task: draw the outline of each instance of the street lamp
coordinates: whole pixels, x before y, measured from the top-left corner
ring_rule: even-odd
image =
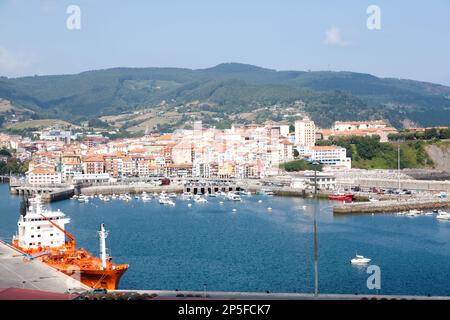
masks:
[[[315,161],[312,162],[312,163],[314,170],[314,195],[317,196],[317,167],[319,164],[319,162]]]

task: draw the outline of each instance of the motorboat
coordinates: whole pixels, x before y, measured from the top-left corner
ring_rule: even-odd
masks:
[[[176,193],[171,193],[167,195],[169,196],[167,197],[172,198],[177,198],[177,197]]]
[[[404,215],[408,216],[413,217],[418,215],[422,213],[421,211],[414,209],[410,210]]]
[[[228,199],[232,201],[240,201],[242,200],[240,196],[241,195],[239,195],[235,193],[230,192],[227,196]]]
[[[194,196],[194,201],[198,203],[204,203],[208,202],[206,198],[205,200],[205,198],[198,195]]]
[[[257,192],[256,194],[258,195],[273,196],[274,194],[272,190],[268,189],[262,189],[258,191]]]
[[[437,215],[436,218],[440,220],[450,220],[450,213],[443,211],[439,210]]]
[[[185,200],[186,201],[191,200],[193,196],[191,192],[183,192],[181,196],[181,200]]]
[[[361,255],[356,254],[355,258],[351,259],[351,263],[353,264],[360,265],[368,264],[371,260],[370,258],[367,258]]]

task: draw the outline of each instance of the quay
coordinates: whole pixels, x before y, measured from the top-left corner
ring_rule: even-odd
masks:
[[[411,199],[407,200],[390,200],[374,202],[365,202],[345,203],[333,206],[333,214],[356,214],[379,213],[390,213],[403,212],[415,209],[416,210],[431,210],[442,209],[450,207],[450,199]]]
[[[0,240],[0,288],[18,288],[60,293],[71,293],[84,292],[90,288],[71,277],[64,274],[36,259],[31,260],[25,255],[5,242]]]
[[[282,293],[260,292],[225,292],[203,291],[190,291],[156,290],[114,290],[109,293],[119,295],[123,294],[130,295],[140,295],[153,296],[152,300],[196,299],[195,300],[201,299],[248,300],[446,300],[450,300],[450,297],[444,296],[420,296],[398,295],[378,295],[356,294],[319,294],[316,296],[312,293]]]

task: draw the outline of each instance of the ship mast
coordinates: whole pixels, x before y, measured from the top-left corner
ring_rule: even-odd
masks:
[[[100,256],[102,263],[102,268],[105,269],[106,269],[107,265],[107,261],[108,257],[106,247],[106,239],[108,235],[108,231],[105,230],[104,225],[102,222],[99,233],[100,249]]]

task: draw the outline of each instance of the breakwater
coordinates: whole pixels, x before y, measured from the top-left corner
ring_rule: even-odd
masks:
[[[450,207],[450,199],[422,199],[420,200],[411,200],[401,201],[391,200],[374,202],[354,203],[346,203],[333,206],[333,214],[353,214],[376,213],[389,213],[402,212],[412,210],[429,210],[442,209]]]

